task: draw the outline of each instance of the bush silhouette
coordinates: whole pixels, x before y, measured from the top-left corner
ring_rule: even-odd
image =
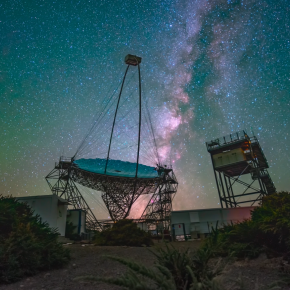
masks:
[[[124,220],[120,220],[113,224],[112,228],[104,229],[102,232],[96,233],[94,240],[94,244],[104,246],[104,245],[113,246],[140,246],[144,245],[149,246],[153,244],[150,234],[138,228],[136,223],[131,220],[127,219],[122,219]]]
[[[0,282],[8,283],[16,281],[27,275],[31,275],[36,273],[40,270],[50,269],[64,265],[69,259],[69,251],[63,248],[61,244],[57,242],[58,234],[57,229],[51,229],[46,222],[42,222],[39,215],[34,215],[33,211],[27,204],[19,202],[14,197],[4,197],[0,194],[0,262]]]
[[[254,209],[251,214],[251,219],[239,223],[227,225],[219,229],[213,229],[210,237],[205,242],[204,247],[209,247],[218,255],[233,255],[241,258],[245,257],[254,258],[258,256],[262,251],[266,252],[269,256],[289,255],[290,251],[290,192],[281,192],[263,197],[261,206]]]

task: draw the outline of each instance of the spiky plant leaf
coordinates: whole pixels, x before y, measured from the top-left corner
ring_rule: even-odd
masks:
[[[73,279],[73,280],[78,281],[78,280],[85,281],[95,281],[104,282],[110,284],[126,287],[129,289],[136,290],[152,290],[152,287],[142,280],[131,271],[128,271],[128,272],[124,274],[118,278],[114,278],[112,277],[108,278],[93,276],[81,276]]]
[[[113,260],[117,261],[124,265],[128,267],[132,270],[154,281],[157,286],[161,289],[175,290],[175,286],[173,288],[174,280],[172,276],[168,270],[164,267],[160,265],[154,268],[149,268],[139,263],[134,262],[126,259],[114,256],[107,255],[106,257]],[[156,268],[159,269],[160,272],[156,271]]]

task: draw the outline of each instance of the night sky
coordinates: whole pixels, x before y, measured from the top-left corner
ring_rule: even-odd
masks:
[[[257,136],[270,165],[269,172],[278,190],[290,190],[289,124],[290,102],[290,5],[288,1],[203,1],[133,1],[7,1],[3,0],[0,5],[0,135],[1,145],[0,161],[1,193],[15,196],[51,194],[44,177],[52,170],[60,155],[72,156],[90,127],[93,117],[100,108],[100,103],[119,82],[125,70],[124,58],[127,53],[135,54],[142,57],[141,67],[143,91],[146,96],[161,154],[165,158],[171,154],[173,167],[179,182],[179,187],[174,204],[174,210],[195,208],[220,207],[210,157],[204,142],[244,129]]]

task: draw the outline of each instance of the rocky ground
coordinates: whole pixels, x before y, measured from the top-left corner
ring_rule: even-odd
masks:
[[[277,289],[290,290],[289,283],[285,281],[289,280],[286,274],[281,272],[281,268],[283,264],[282,258],[276,258],[268,259],[265,254],[261,254],[257,259],[251,260],[239,260],[228,262],[223,271],[222,275],[218,278],[222,283],[224,289],[231,290],[264,290]]]
[[[69,264],[65,268],[50,271],[42,272],[32,277],[26,278],[19,282],[8,285],[1,285],[0,290],[28,289],[33,290],[81,290],[79,289],[94,290],[98,289],[107,290],[113,290],[124,289],[120,287],[99,282],[82,282],[72,280],[76,277],[86,275],[92,275],[106,277],[115,277],[120,275],[126,271],[126,267],[114,261],[108,259],[103,255],[112,255],[126,258],[143,263],[148,266],[153,266],[155,258],[153,254],[145,247],[100,247],[92,245],[73,244],[65,246],[70,248],[72,258]],[[242,290],[246,289],[255,290],[260,290],[269,289],[268,287],[272,282],[277,281],[281,278],[278,271],[281,266],[281,259],[268,259],[262,255],[258,259],[252,260],[229,262],[225,268],[222,275],[218,279],[223,283],[224,289],[235,290]],[[194,241],[192,242],[178,242],[172,243],[176,247],[182,249],[190,248],[192,251],[200,246],[200,241]],[[290,289],[288,286],[275,289]],[[219,260],[214,260],[212,264],[216,264]],[[156,245],[162,246],[161,242]]]

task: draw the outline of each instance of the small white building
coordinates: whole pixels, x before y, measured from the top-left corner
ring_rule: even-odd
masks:
[[[66,219],[67,213],[67,208],[68,202],[54,194],[52,195],[45,195],[33,196],[17,197],[18,201],[27,203],[34,211],[35,214],[39,214],[43,221],[47,222],[51,228],[57,228],[61,236],[65,236]]]
[[[191,238],[196,238],[201,235],[207,234],[211,232],[212,228],[221,227],[226,224],[234,223],[243,221],[251,217],[251,211],[256,207],[239,207],[235,208],[218,208],[204,209],[192,210],[176,211],[172,211],[171,216],[171,226],[174,232],[175,236],[191,235]]]

